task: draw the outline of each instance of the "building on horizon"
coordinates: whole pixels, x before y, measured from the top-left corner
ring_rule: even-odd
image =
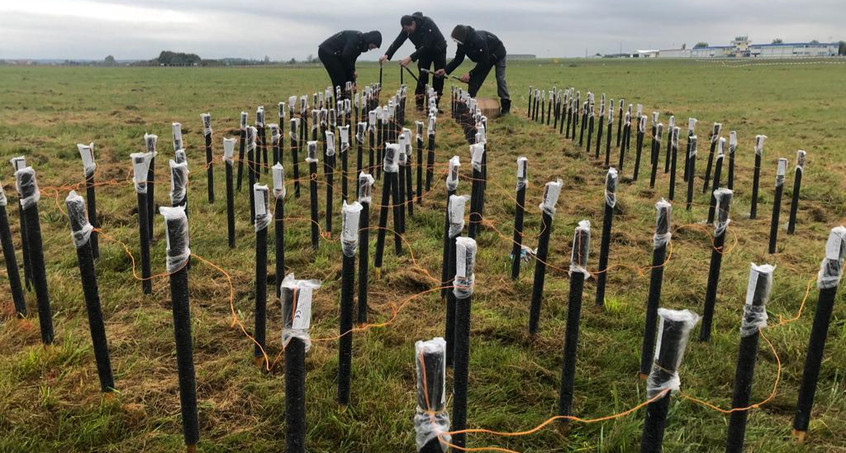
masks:
[[[839,42],[825,43],[815,42],[752,44],[747,36],[737,36],[728,46],[714,46],[674,49],[664,49],[657,51],[657,58],[790,58],[813,57],[833,57],[838,55],[839,49]]]

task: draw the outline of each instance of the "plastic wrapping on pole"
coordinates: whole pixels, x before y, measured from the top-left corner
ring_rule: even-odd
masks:
[[[597,119],[597,129],[595,151],[595,159],[600,159],[601,147],[603,137],[605,120],[604,122],[604,111],[602,108]]]
[[[295,198],[300,198],[300,190],[299,159],[299,153],[301,136],[298,131],[300,126],[300,119],[291,118],[290,123],[290,148],[293,168],[294,186],[294,194]]]
[[[613,105],[609,109],[608,115],[609,114],[607,123],[608,127],[606,134],[605,153],[605,166],[610,167],[611,142],[612,142],[613,118]],[[613,99],[611,103],[613,104]]]
[[[445,383],[446,379],[445,352],[446,345],[443,338],[438,337],[427,341],[417,341],[415,345],[417,389],[416,412],[414,419],[417,449],[418,453],[443,453],[448,447],[442,441],[449,442],[450,436],[445,434],[449,429],[449,418],[446,408]]]
[[[686,200],[686,210],[690,211],[692,204],[694,189],[695,169],[697,150],[697,136],[693,135],[688,138],[688,143],[687,164],[686,168],[688,172]]]
[[[229,248],[235,248],[235,227],[234,206],[233,177],[234,139],[230,139],[224,138],[224,158],[225,174],[226,190],[227,212],[227,230],[228,244]]]
[[[770,230],[768,252],[772,254],[776,253],[777,249],[778,226],[779,222],[783,192],[787,163],[787,158],[780,158],[778,162],[774,196]]]
[[[636,139],[636,151],[634,167],[634,171],[632,179],[633,181],[637,181],[639,174],[640,164],[642,155],[642,151],[644,140],[644,129],[645,117],[640,117],[637,122],[638,128]]]
[[[623,113],[624,99],[619,99],[619,106],[617,127],[616,142],[615,146],[620,148],[621,142],[622,131],[623,121]]]
[[[627,115],[627,120],[622,132],[623,136],[619,144],[620,152],[618,165],[617,170],[622,173],[625,156],[625,152],[627,148],[630,137],[631,131],[631,125],[630,120]]]
[[[809,427],[811,411],[813,404],[828,331],[830,324],[835,298],[842,274],[844,255],[846,251],[846,228],[839,226],[831,230],[826,246],[825,257],[821,264],[817,280],[819,295],[813,324],[810,336],[808,350],[805,360],[795,415],[793,421],[794,434],[797,435],[799,442],[803,441]]]
[[[792,200],[790,209],[787,233],[792,235],[795,231],[795,226],[798,207],[800,189],[806,155],[805,151],[799,150],[797,153],[797,163],[795,168],[794,183],[792,195]]]
[[[688,119],[686,151],[684,157],[683,181],[687,183],[691,174],[689,168],[688,164],[689,156],[691,148],[691,137],[695,136],[695,126],[698,121],[697,119],[692,117]]]
[[[661,140],[663,128],[663,124],[659,123],[657,126],[657,131],[655,135],[653,135],[651,159],[650,188],[654,188],[657,175],[660,153]]]
[[[0,186],[0,217],[0,243],[1,244],[12,296],[17,316],[21,319],[27,315],[26,303],[22,286],[9,223],[6,208],[6,198],[1,185]]]
[[[463,196],[450,195],[448,199],[447,218],[447,226],[445,244],[445,254],[447,266],[447,275],[443,278],[446,294],[445,338],[447,347],[447,366],[452,366],[454,362],[455,338],[456,295],[454,289],[456,285],[454,278],[456,271],[456,242],[464,228],[464,215],[467,197]],[[454,187],[448,183],[448,188]]]
[[[535,268],[530,309],[529,326],[529,333],[533,335],[537,333],[539,322],[544,283],[549,241],[552,228],[552,223],[562,183],[560,179],[554,182],[548,182],[545,186],[544,200],[541,205],[542,215],[541,229],[537,248],[535,256]]]
[[[655,233],[653,237],[653,253],[648,297],[646,306],[645,323],[642,346],[640,366],[640,377],[647,378],[651,368],[651,358],[653,354],[658,316],[657,312],[660,304],[663,277],[668,245],[670,239],[671,217],[672,209],[670,204],[663,199],[656,203],[657,216]]]
[[[753,376],[756,362],[759,336],[758,329],[766,327],[766,304],[769,299],[774,267],[769,265],[757,266],[753,263],[751,267],[742,322],[740,343],[734,385],[732,408],[744,408],[748,406],[752,389]],[[743,449],[748,410],[731,412],[727,435],[726,448],[726,453],[741,453]]]
[[[664,173],[667,174],[670,170],[672,146],[673,144],[673,136],[675,125],[673,116],[671,116],[668,123],[667,132],[667,143],[666,147],[665,158]]]
[[[671,138],[670,136],[671,145],[669,158],[670,160],[670,180],[668,192],[668,200],[672,202],[674,200],[677,170],[678,139],[680,130],[678,127],[674,127],[670,132]]]
[[[212,139],[211,116],[207,113],[200,115],[203,122],[205,143],[206,159],[207,184],[208,200],[210,204],[214,202],[214,180],[212,158]]]
[[[251,224],[255,222],[255,210],[254,193],[252,189],[256,181],[255,159],[256,153],[256,136],[257,132],[256,128],[249,126],[247,129],[247,172],[250,212],[250,222]]]
[[[268,208],[268,187],[256,183],[253,187],[256,213],[255,232],[255,326],[253,335],[255,339],[254,352],[254,358],[257,363],[264,357],[264,351],[266,347],[267,290],[267,229],[271,218]]]
[[[189,448],[193,448],[199,440],[199,431],[195,376],[193,356],[189,301],[187,260],[190,255],[187,219],[184,212],[184,207],[163,207],[159,209],[165,219],[167,235],[167,267],[170,274],[170,281],[176,352],[184,442]]]
[[[370,200],[365,202],[361,200],[362,208],[360,219],[359,230],[360,255],[359,259],[358,314],[357,319],[358,323],[363,324],[367,323],[368,295],[369,261],[369,232],[370,226],[369,222],[370,212]],[[366,175],[371,179],[370,175]]]
[[[309,165],[309,182],[310,204],[311,230],[311,242],[313,251],[319,249],[319,229],[318,206],[317,171],[317,165],[318,161],[316,157],[317,149],[317,141],[311,141],[306,145],[308,146],[307,161]]]
[[[424,171],[424,155],[423,153],[422,122],[416,122],[417,133],[416,138],[416,200],[418,205],[422,206]]]
[[[466,429],[467,392],[468,388],[469,360],[470,322],[474,277],[475,258],[477,249],[475,240],[460,236],[456,241],[456,269],[453,292],[456,296],[454,372],[453,428],[457,431]],[[466,434],[455,434],[453,438],[453,444],[459,447],[465,447]]]
[[[764,135],[756,135],[756,143],[754,148],[755,152],[755,159],[752,190],[750,212],[750,219],[757,219],[757,207],[761,164],[764,142],[767,137]]]
[[[563,353],[562,378],[559,396],[559,415],[572,415],[576,362],[580,319],[584,282],[589,276],[589,272],[586,270],[589,252],[590,240],[590,221],[584,220],[579,222],[574,235],[569,276],[570,280],[570,289],[568,301],[568,313]]]
[[[517,177],[516,200],[513,241],[512,251],[511,276],[512,280],[518,280],[522,259],[522,248],[524,210],[526,194],[526,189],[528,184],[527,175],[527,159],[524,155],[517,158]]]
[[[714,177],[712,185],[713,186],[713,190],[711,194],[707,219],[706,223],[713,224],[716,206],[716,200],[713,193],[715,191],[720,187],[720,182],[724,158],[724,154],[722,152],[722,148],[724,139],[720,138],[720,151],[717,156],[714,167]]]
[[[247,112],[242,111],[240,117],[239,153],[237,177],[237,189],[240,193],[242,185],[242,180],[245,157],[246,144],[247,138]]]
[[[450,261],[449,254],[451,240],[449,232],[450,230],[450,215],[449,211],[451,198],[456,192],[447,187],[445,213],[445,218],[443,234],[442,265],[441,285],[445,287],[441,290],[441,296],[445,298],[450,288],[445,288],[451,280],[451,275],[448,270]]]
[[[616,204],[616,189],[618,181],[618,174],[615,168],[611,167],[606,174],[603,222],[600,247],[599,264],[597,276],[596,298],[595,302],[597,306],[604,306],[605,298],[605,293],[608,270],[608,262],[610,243],[610,239],[613,222],[613,211]]]
[[[22,249],[24,273],[24,282],[27,290],[31,290],[33,283],[32,266],[30,258],[30,242],[27,235],[26,217],[23,205],[18,202],[19,213],[20,229]],[[25,159],[22,155],[11,159],[10,161],[15,172],[26,167]],[[20,190],[17,190],[18,198],[22,198]]]
[[[727,227],[730,222],[729,217],[729,213],[730,205],[733,194],[731,190],[724,188],[715,190],[716,204],[718,210],[714,224],[715,227],[706,293],[704,303],[704,312],[701,329],[699,337],[699,341],[710,341],[714,311],[716,299],[717,287],[720,276],[721,265]]]
[[[324,176],[326,180],[326,188],[325,231],[331,234],[333,225],[334,203],[333,188],[334,190],[334,170],[336,162],[335,154],[330,155],[326,154],[324,161]]]
[[[714,123],[710,143],[709,155],[706,164],[706,170],[703,182],[703,186],[702,193],[706,193],[708,191],[715,152],[722,126],[720,123]]]
[[[152,294],[151,268],[150,257],[149,221],[148,216],[149,212],[147,196],[147,190],[148,188],[146,180],[147,175],[146,166],[150,161],[147,154],[137,153],[132,155],[134,169],[136,173],[134,177],[136,182],[137,204],[139,232],[141,259],[141,263],[142,289],[144,294]]]
[[[84,170],[89,223],[95,228],[99,228],[99,222],[97,216],[95,182],[94,173],[96,169],[93,152],[94,144],[93,142],[88,145],[81,144],[77,144],[78,149],[82,157]],[[99,246],[98,235],[95,230],[91,235],[90,243],[94,260],[99,258]]]
[[[647,398],[653,398],[666,391],[665,395],[648,404],[645,418],[640,453],[661,453],[662,445],[671,396],[671,392],[679,389],[680,383],[678,373],[691,330],[699,319],[698,315],[687,310],[677,311],[660,308],[657,312],[661,319],[659,325],[660,336],[656,345],[653,365],[647,383]]]
[[[115,388],[108,348],[94,264],[93,252],[91,246],[91,239],[93,226],[88,222],[85,209],[85,201],[72,190],[66,199],[66,203],[72,236],[76,247],[79,267],[89,323],[89,328],[92,340],[99,380],[102,392],[112,392]]]
[[[338,402],[342,405],[349,405],[350,399],[351,369],[354,307],[353,302],[355,287],[355,253],[358,246],[358,231],[362,205],[356,201],[349,205],[343,202],[342,211],[342,230],[341,234],[342,256],[342,274],[339,325],[340,334],[339,345],[338,390]]]

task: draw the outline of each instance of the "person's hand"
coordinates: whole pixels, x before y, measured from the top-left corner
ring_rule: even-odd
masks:
[[[388,56],[385,54],[384,54],[380,57],[379,62],[381,64],[388,60]]]
[[[440,77],[445,77],[446,75],[445,69],[439,69],[434,72],[434,74],[435,76]]]
[[[459,79],[460,81],[465,83],[469,83],[470,79],[470,75],[469,74],[470,73],[462,75]]]
[[[400,62],[400,65],[404,67],[411,63],[411,57],[405,57],[407,58],[403,58]]]

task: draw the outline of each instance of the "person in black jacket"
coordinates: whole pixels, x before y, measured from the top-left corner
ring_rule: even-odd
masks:
[[[446,63],[446,51],[447,45],[444,37],[437,26],[430,17],[423,16],[422,12],[416,12],[411,15],[402,15],[401,22],[402,30],[386,52],[380,59],[380,63],[391,59],[395,53],[408,38],[415,46],[415,52],[400,61],[401,66],[406,66],[413,61],[418,62],[419,74],[415,94],[417,109],[422,111],[425,97],[425,87],[429,81],[429,70],[433,64],[436,71],[444,68]],[[444,77],[434,77],[433,87],[439,98],[443,95]]]
[[[329,74],[333,87],[341,87],[343,93],[347,80],[355,85],[356,77],[355,63],[361,53],[380,47],[382,39],[380,31],[372,31],[365,33],[352,30],[345,30],[337,33],[320,44],[318,50],[318,56]]]
[[[505,77],[506,61],[506,49],[497,36],[487,31],[477,30],[468,25],[457,25],[452,31],[451,36],[457,43],[456,55],[447,65],[445,69],[436,72],[436,76],[443,76],[451,73],[463,62],[465,55],[477,65],[466,74],[461,76],[460,80],[468,84],[468,92],[471,97],[475,97],[485,79],[492,68],[496,68],[497,93],[501,101],[501,114],[509,114],[511,102]]]

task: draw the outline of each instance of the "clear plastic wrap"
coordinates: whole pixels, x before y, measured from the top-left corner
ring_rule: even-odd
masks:
[[[201,113],[201,118],[203,126],[203,130],[204,136],[206,136],[212,134],[211,119],[211,115],[208,113],[203,113],[202,115]]]
[[[326,112],[327,118],[327,122],[330,128],[334,129],[337,125],[337,117],[336,110],[334,109],[327,109]]]
[[[418,451],[437,438],[442,451],[446,452],[448,448],[446,444],[452,439],[448,434],[450,427],[449,415],[446,406],[446,342],[441,336],[427,341],[416,341],[415,346],[415,354],[417,385],[417,402],[414,423],[416,435],[416,442]]]
[[[375,180],[373,176],[363,171],[361,171],[358,178],[359,195],[358,199],[359,203],[365,203],[370,204],[372,201],[372,185],[374,184]]]
[[[356,134],[355,139],[357,144],[363,144],[365,139],[365,132],[367,129],[367,123],[365,122],[358,122],[357,125]]]
[[[560,178],[555,181],[550,181],[545,184],[543,200],[539,207],[545,213],[552,217],[554,217],[556,210],[556,206],[561,190],[563,182]]]
[[[767,327],[767,322],[768,316],[766,310],[766,305],[769,300],[773,279],[774,266],[766,264],[759,266],[751,262],[750,274],[747,289],[742,322],[740,330],[742,337],[747,337],[756,333],[759,329]]]
[[[630,127],[631,125],[631,119],[632,117],[630,112],[627,112],[625,115],[624,123],[626,127]]]
[[[278,112],[279,122],[280,124],[284,124],[284,120],[286,115],[286,106],[285,102],[279,102],[278,105]]]
[[[764,143],[767,137],[766,135],[762,135],[758,134],[760,135],[756,135],[754,150],[757,155],[762,155],[764,146]]]
[[[453,285],[453,293],[457,299],[466,299],[472,296],[474,292],[475,282],[475,274],[474,274],[477,245],[474,239],[467,237],[456,237],[456,272]]]
[[[169,165],[171,173],[171,188],[170,195],[171,203],[174,204],[180,203],[185,199],[187,192],[188,176],[189,172],[187,162],[177,163],[173,160],[169,160]],[[146,177],[146,173],[144,173],[144,177]]]
[[[476,143],[471,145],[470,146],[471,158],[471,162],[473,170],[481,172],[482,170],[482,163],[485,152],[485,145],[482,143]]]
[[[375,130],[377,121],[380,117],[381,107],[377,107],[377,109],[373,110],[371,110],[368,114],[368,122],[369,130]]]
[[[166,263],[166,268],[168,273],[175,273],[184,267],[190,257],[188,222],[184,206],[170,207],[163,206],[158,208],[160,213],[164,218],[167,225],[172,221],[176,221],[180,223],[180,229],[176,233],[179,237],[171,237],[170,228],[166,228],[166,240],[167,244]]]
[[[350,132],[350,125],[347,125],[338,127],[339,133],[340,153],[345,153],[349,150],[350,146],[349,134]]]
[[[185,163],[187,164],[187,157],[186,153],[184,149],[180,149],[175,151],[175,156],[174,158],[175,162],[180,164]]]
[[[711,142],[711,143],[715,143],[718,139],[720,136],[722,128],[722,124],[720,123],[716,123],[716,121],[713,125],[712,134],[710,138]]]
[[[299,141],[299,137],[300,119],[292,117],[289,122],[290,126],[289,134],[289,138],[294,141]]]
[[[423,138],[423,133],[424,123],[421,121],[415,121],[415,134],[418,140],[422,140]]]
[[[358,245],[359,220],[362,206],[357,200],[349,204],[344,200],[342,206],[342,213],[341,211],[342,223],[341,239],[342,253],[349,258],[355,255]]]
[[[184,146],[181,128],[181,124],[175,121],[172,125],[172,139],[173,147],[174,151],[185,148]]]
[[[281,136],[278,124],[274,123],[269,123],[268,126],[270,130],[271,138],[271,145],[276,146],[280,145]]]
[[[485,125],[486,117],[482,116],[479,123],[477,123],[476,128],[476,133],[477,135],[476,142],[480,144],[486,144],[486,129]]]
[[[145,133],[144,138],[146,151],[150,153],[156,153],[157,139],[157,135],[149,134]]]
[[[391,143],[385,143],[385,151],[383,161],[383,168],[386,173],[397,173],[398,169],[398,157],[400,150],[399,144]]]
[[[571,277],[574,272],[582,273],[586,280],[591,274],[587,269],[587,263],[589,255],[590,245],[590,222],[587,220],[581,220],[575,230],[571,254],[571,258],[569,270],[569,274]]]
[[[68,215],[71,220],[71,237],[76,248],[80,248],[88,244],[91,234],[93,230],[93,226],[89,223],[86,211],[85,201],[82,197],[72,190],[65,200]],[[79,226],[79,229],[74,229],[74,226]]]
[[[609,167],[608,171],[606,175],[605,184],[605,204],[613,209],[616,205],[616,190],[619,179],[618,175],[618,171],[613,167]]]
[[[695,135],[693,135],[689,137],[689,150],[688,157],[691,158],[695,157],[697,155],[698,137]]]
[[[437,120],[435,115],[430,115],[428,116],[427,125],[427,135],[430,136],[434,136],[435,134],[436,128],[436,124]]]
[[[683,358],[690,332],[699,320],[700,316],[688,310],[671,310],[659,307],[658,312],[659,318],[658,337],[656,341],[654,361],[647,382],[647,397],[651,399],[666,390],[677,391],[680,387],[681,382],[678,374],[678,370]]]
[[[783,185],[785,180],[786,170],[788,162],[787,158],[779,158],[777,166],[777,170],[776,181],[775,186],[778,187]]]
[[[825,249],[826,257],[822,260],[817,280],[817,285],[819,289],[826,289],[838,287],[841,278],[843,261],[846,254],[846,227],[839,226],[832,229],[828,238]]]
[[[288,101],[288,109],[289,115],[292,119],[295,113],[295,109],[298,101],[298,97],[295,95],[291,96],[289,96]]]
[[[277,200],[286,196],[286,192],[284,174],[284,168],[282,164],[277,162],[272,168],[273,188],[274,198]]]
[[[318,143],[317,141],[307,141],[307,156],[305,160],[308,163],[318,163],[318,158],[317,147]]]
[[[77,144],[78,150],[82,159],[84,174],[85,178],[90,178],[94,173],[96,169],[96,165],[94,157],[94,144],[92,141],[89,145],[81,144]]]
[[[5,194],[5,191],[2,185],[2,183],[0,183],[0,207],[4,207],[8,205],[8,200]]]
[[[695,130],[695,126],[698,121],[696,118],[690,117],[689,116],[688,123],[688,135],[692,135]]]
[[[648,120],[647,116],[641,115],[637,116],[638,120],[637,124],[638,130],[638,132],[642,134],[645,133],[646,128],[646,124]]]
[[[610,99],[609,107],[607,111],[607,120],[608,126],[612,124],[614,120],[614,100]]]
[[[130,156],[132,160],[133,168],[133,180],[136,192],[147,194],[147,180],[150,163],[153,157],[153,153],[132,153]]]
[[[256,111],[256,118],[255,125],[257,128],[266,126],[265,125],[265,111],[264,106],[259,106]]]
[[[461,234],[465,224],[464,217],[466,204],[469,199],[469,197],[461,195],[451,195],[449,199],[448,208],[448,220],[449,224],[448,235],[451,239],[457,237]]]
[[[672,146],[677,149],[679,145],[679,141],[680,129],[678,126],[676,126],[672,128]]]
[[[663,130],[664,126],[662,122],[657,124],[655,140],[659,141],[659,143],[662,139]],[[657,161],[657,157],[656,155],[656,159]]]
[[[303,117],[307,114],[308,108],[308,96],[303,94],[300,98],[300,113]]]
[[[525,156],[521,156],[517,158],[517,183],[516,190],[519,191],[524,189],[528,187],[527,167],[528,161]]]
[[[20,197],[20,203],[24,211],[36,205],[40,199],[40,191],[38,187],[35,171],[32,167],[27,166],[16,171],[15,174],[17,191]]]
[[[675,126],[675,120],[674,116],[671,115],[669,118],[667,127],[668,133],[672,133],[671,132]]]
[[[240,119],[239,126],[241,130],[246,130],[248,123],[248,112],[244,111],[243,110],[240,114]]]
[[[799,171],[801,173],[805,172],[804,171],[804,167],[806,158],[806,151],[802,150],[798,150],[797,153],[797,158],[795,170]]]
[[[246,130],[247,152],[255,152],[256,150],[257,128],[252,126],[248,126]]]
[[[336,155],[335,133],[326,130],[325,135],[325,142],[326,148],[325,153],[327,157]]]
[[[725,152],[725,147],[726,139],[722,137],[721,136],[718,140],[717,149],[717,154],[716,158],[719,160],[720,159],[724,156]]]
[[[253,187],[254,195],[254,206],[255,218],[254,227],[256,232],[266,229],[269,225],[271,221],[271,217],[268,206],[269,204],[269,193],[268,186],[263,184],[255,183]]]
[[[310,348],[311,344],[309,332],[311,318],[313,291],[321,287],[321,282],[316,280],[295,280],[294,273],[289,273],[282,281],[281,285],[282,301],[281,299],[283,320],[282,337],[283,347],[286,347],[292,338],[297,338],[303,341],[306,353]]]
[[[223,138],[223,146],[224,152],[223,157],[224,161],[230,164],[234,163],[235,146],[237,139],[233,138]]]
[[[730,222],[729,215],[729,211],[731,200],[733,195],[733,191],[727,188],[720,188],[713,192],[716,202],[716,214],[714,220],[714,237],[719,236],[724,234]]]
[[[403,166],[407,164],[407,153],[409,149],[408,142],[405,134],[399,134],[398,139],[398,152],[397,157],[398,165]]]
[[[653,238],[653,248],[658,248],[663,246],[667,246],[671,238],[671,223],[672,207],[670,203],[663,198],[661,198],[656,204],[657,215],[656,224],[656,229]]]
[[[730,130],[729,147],[729,155],[732,156],[734,155],[737,145],[738,144],[736,131],[732,130],[731,132]]]
[[[316,136],[316,132],[320,126],[320,110],[311,110],[311,135],[312,137]]]
[[[453,192],[457,191],[459,180],[460,160],[459,156],[453,156],[449,161],[448,165],[449,167],[448,173],[446,179],[446,186],[448,191]]]

